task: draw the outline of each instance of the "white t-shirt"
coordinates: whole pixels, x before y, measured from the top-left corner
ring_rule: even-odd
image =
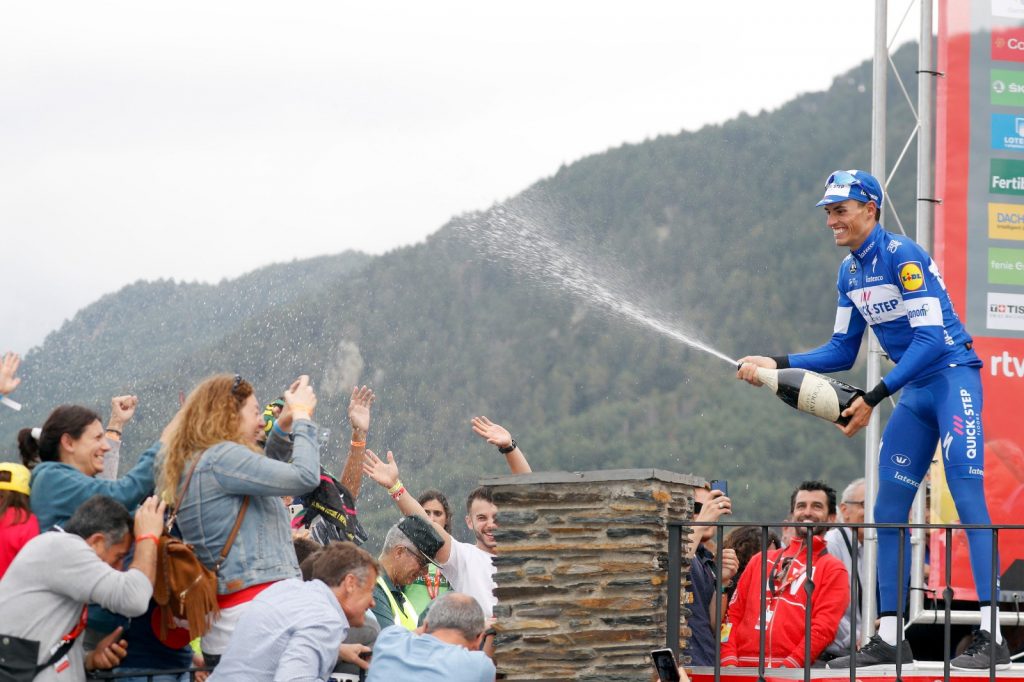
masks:
[[[492,561],[492,555],[471,544],[460,542],[452,538],[450,555],[448,561],[440,564],[441,570],[456,592],[471,595],[480,605],[486,618],[490,618],[494,607],[498,601],[493,592],[495,585],[493,576],[496,571]]]

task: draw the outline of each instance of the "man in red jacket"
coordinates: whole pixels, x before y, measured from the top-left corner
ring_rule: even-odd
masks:
[[[759,651],[761,589],[765,594],[765,666],[801,668],[813,663],[835,637],[840,620],[847,608],[850,597],[848,573],[840,560],[828,553],[824,537],[825,527],[797,527],[797,534],[786,548],[768,552],[766,578],[761,572],[761,553],[754,555],[743,572],[729,606],[728,624],[723,627],[722,666],[757,666]],[[822,523],[835,521],[837,493],[821,481],[804,481],[791,496],[791,519],[795,522]],[[811,617],[811,661],[805,661],[805,614],[808,606],[807,585],[807,541],[812,547],[811,578],[814,588],[810,599]]]

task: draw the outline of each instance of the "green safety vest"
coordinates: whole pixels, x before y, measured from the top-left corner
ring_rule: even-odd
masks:
[[[392,613],[394,621],[411,631],[415,631],[418,626],[418,616],[416,611],[412,605],[408,600],[403,598],[403,605],[399,605],[384,579],[383,576],[378,575],[376,583],[381,586],[388,599]]]

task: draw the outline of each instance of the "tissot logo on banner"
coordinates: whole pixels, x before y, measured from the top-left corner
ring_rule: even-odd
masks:
[[[1002,114],[993,114],[991,121],[991,142],[993,150],[1001,150],[1024,151],[1024,115]]]
[[[990,193],[1024,196],[1024,160],[998,159],[990,159],[990,170],[989,189]]]
[[[991,74],[991,103],[997,105],[1018,106],[1024,106],[1024,71],[1017,71],[1002,69],[992,69]]]
[[[989,203],[988,208],[988,235],[990,239],[1024,240],[1024,204]]]
[[[1024,331],[1024,295],[992,292],[987,293],[987,328],[992,329]]]
[[[991,0],[991,12],[993,16],[1000,17],[1024,19],[1024,1],[1020,0]]]
[[[991,58],[995,60],[1024,62],[1024,29],[1016,28],[997,29],[992,31]]]

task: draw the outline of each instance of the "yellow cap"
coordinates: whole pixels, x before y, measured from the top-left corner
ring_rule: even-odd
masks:
[[[27,496],[30,494],[30,472],[28,468],[20,464],[9,462],[0,462],[0,490],[9,490],[21,493]]]

